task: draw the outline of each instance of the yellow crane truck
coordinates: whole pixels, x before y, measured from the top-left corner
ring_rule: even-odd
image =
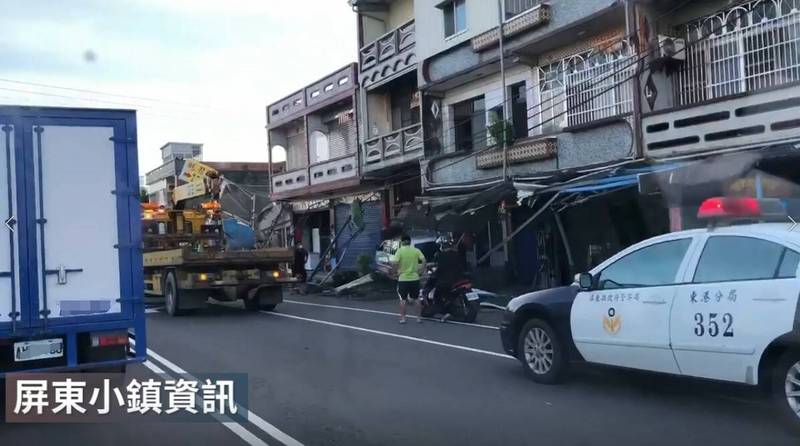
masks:
[[[290,268],[293,260],[293,250],[282,248],[231,247],[230,234],[225,233],[227,228],[243,224],[225,218],[219,203],[219,180],[212,169],[205,169],[203,181],[193,181],[175,189],[172,209],[148,203],[142,204],[142,226],[143,230],[145,295],[163,297],[167,314],[177,316],[189,310],[205,307],[209,297],[219,301],[228,302],[242,299],[247,310],[273,310],[282,300],[282,286],[296,281]],[[194,208],[186,208],[186,202],[198,196],[206,200]]]

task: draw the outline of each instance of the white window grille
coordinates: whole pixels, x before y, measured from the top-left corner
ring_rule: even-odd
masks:
[[[675,78],[678,105],[688,105],[727,96],[766,89],[788,83],[800,81],[800,0],[756,0],[737,6],[726,11],[694,21],[682,27],[681,31],[687,38],[686,62]]]
[[[540,4],[541,0],[505,0],[505,13],[506,19],[510,19],[522,13],[531,9]]]
[[[595,52],[591,51],[574,55],[547,66],[539,67],[539,86],[540,104],[534,110],[541,124],[539,131],[543,133],[551,133],[559,131],[565,127],[579,125],[632,112],[632,92],[629,81],[635,72],[636,66],[633,59],[633,50],[625,43],[620,49],[610,52]]]

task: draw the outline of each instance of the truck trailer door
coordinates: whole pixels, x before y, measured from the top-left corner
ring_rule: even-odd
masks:
[[[130,308],[121,301],[123,287],[131,288],[130,275],[122,273],[129,269],[121,264],[128,257],[121,254],[125,249],[131,249],[126,221],[132,192],[126,189],[126,152],[114,141],[124,137],[124,127],[112,120],[31,119],[26,124],[26,152],[30,152],[30,169],[35,187],[30,192],[35,224],[30,248],[35,254],[37,276],[32,277],[34,296],[38,296],[38,309],[32,318],[39,325],[70,323],[74,321],[111,320],[127,317]]]
[[[21,165],[16,139],[15,126],[0,117],[0,329],[9,328],[13,330],[20,326],[21,304],[20,249],[20,217],[18,203],[17,184],[21,180],[17,174],[17,164]]]

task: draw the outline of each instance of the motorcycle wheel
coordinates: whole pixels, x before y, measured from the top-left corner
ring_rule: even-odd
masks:
[[[436,306],[431,304],[423,304],[422,310],[421,313],[422,317],[431,318],[436,316],[437,310]]]
[[[469,301],[465,303],[467,304],[466,310],[466,314],[464,320],[464,322],[468,323],[472,323],[476,320],[478,313],[480,309],[480,303],[477,301]]]
[[[460,322],[465,322],[468,315],[467,301],[464,296],[459,296],[454,298],[450,306],[450,313],[453,319]]]

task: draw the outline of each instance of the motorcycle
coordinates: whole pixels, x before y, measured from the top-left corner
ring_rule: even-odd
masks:
[[[480,309],[480,294],[472,290],[473,285],[471,279],[462,279],[454,284],[452,288],[449,292],[442,292],[434,286],[430,289],[423,290],[422,303],[422,316],[432,318],[442,314],[443,318],[449,315],[449,319],[456,321],[470,323],[474,322]]]

